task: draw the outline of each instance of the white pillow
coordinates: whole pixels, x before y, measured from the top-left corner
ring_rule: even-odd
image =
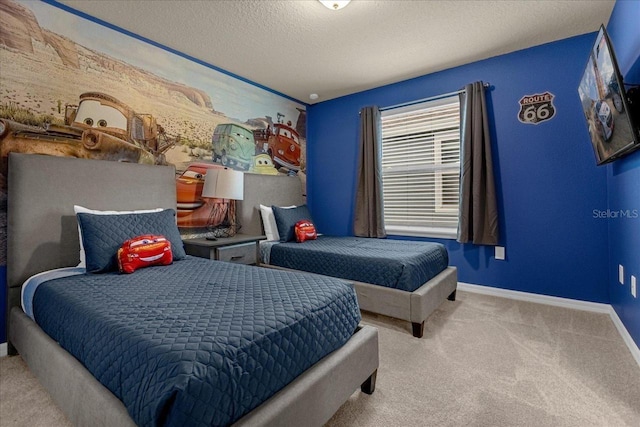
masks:
[[[263,225],[267,241],[279,241],[280,239],[279,233],[277,227],[273,210],[270,206],[267,206],[260,204],[260,211]],[[295,208],[296,206],[281,207],[285,209]]]
[[[123,211],[106,211],[94,210],[83,207],[78,205],[74,205],[74,214],[83,213],[87,213],[97,215],[110,215],[133,214],[152,213],[156,212],[160,212],[164,210],[163,208],[159,208],[143,210]],[[78,229],[80,248],[80,262],[77,267],[86,268],[86,256],[83,244],[82,233],[81,229],[78,223]]]

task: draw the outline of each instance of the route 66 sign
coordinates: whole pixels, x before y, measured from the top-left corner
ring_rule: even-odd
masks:
[[[554,95],[548,91],[541,94],[525,95],[519,100],[520,108],[518,115],[519,121],[526,124],[537,124],[549,120],[555,116],[555,107],[553,104]]]

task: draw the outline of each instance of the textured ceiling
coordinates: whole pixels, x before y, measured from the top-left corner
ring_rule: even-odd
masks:
[[[354,0],[342,10],[332,12],[315,0],[161,1],[85,0],[61,0],[66,5],[304,102],[314,103],[557,40],[594,31],[607,22],[616,0],[478,1],[378,1]],[[311,92],[320,95],[316,101],[309,99]]]

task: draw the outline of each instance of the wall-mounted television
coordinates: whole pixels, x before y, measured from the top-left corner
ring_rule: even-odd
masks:
[[[600,165],[611,162],[627,154],[640,147],[640,102],[637,89],[625,90],[622,77],[617,64],[612,46],[604,26],[601,26],[594,45],[591,50],[578,91],[586,120],[597,164]]]

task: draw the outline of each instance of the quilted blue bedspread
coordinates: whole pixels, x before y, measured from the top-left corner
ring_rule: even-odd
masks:
[[[269,263],[276,266],[389,287],[407,291],[414,291],[448,267],[448,252],[442,244],[437,243],[368,238],[319,236],[317,240],[306,241],[302,243],[291,242],[275,244],[271,249]]]
[[[352,287],[338,280],[300,273],[291,273],[188,257],[169,266],[146,268],[131,274],[87,274],[54,280],[41,284],[34,295],[34,316],[41,328],[87,367],[89,371],[124,403],[133,419],[139,426],[206,426],[230,424],[263,402],[325,356],[343,345],[353,334],[360,320],[358,304]]]

